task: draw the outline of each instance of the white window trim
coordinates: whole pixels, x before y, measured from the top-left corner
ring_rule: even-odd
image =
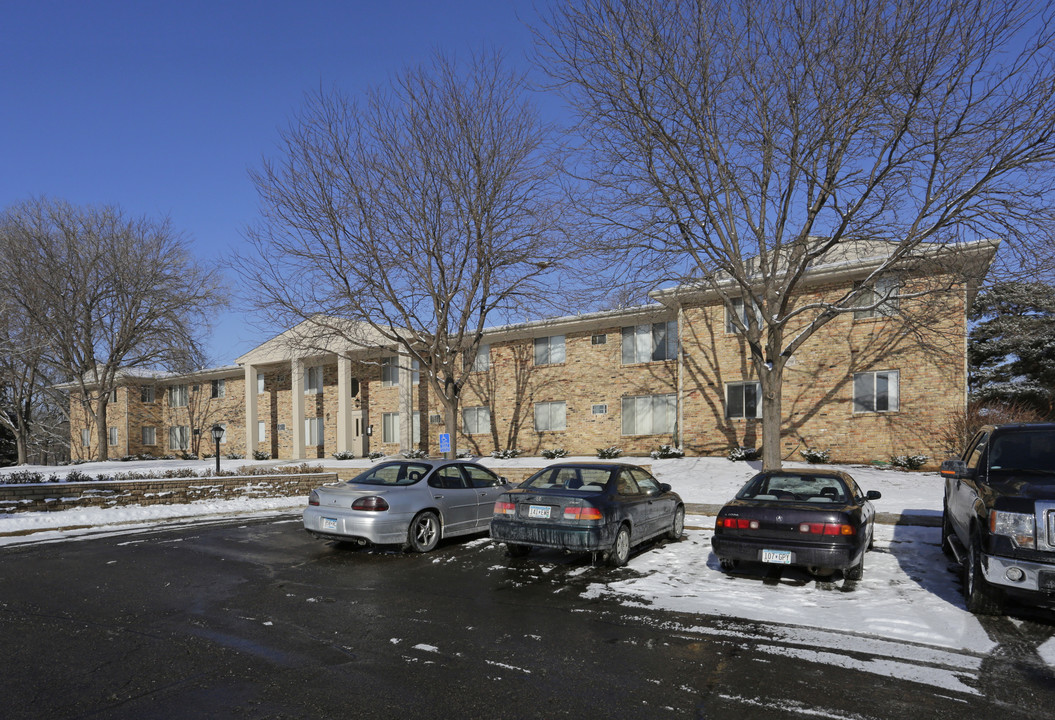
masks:
[[[304,394],[322,394],[324,382],[323,366],[309,366],[304,369]]]
[[[567,406],[565,401],[547,401],[534,403],[534,427],[536,432],[559,432],[567,430]]]
[[[564,334],[535,338],[533,344],[533,356],[534,364],[538,366],[562,364],[566,362],[566,337]],[[544,348],[544,358],[540,362],[540,356]]]
[[[475,357],[472,358],[471,365],[471,372],[486,372],[491,369],[490,348],[490,344],[481,344],[478,348]]]
[[[663,435],[673,433],[677,423],[677,399],[674,393],[652,395],[624,396],[621,400],[621,436]],[[657,430],[655,417],[656,410],[662,408],[667,416],[667,423]],[[645,418],[647,412],[647,428],[643,427]],[[632,419],[633,428],[627,428]],[[642,417],[639,417],[639,408],[641,412]]]
[[[265,393],[265,374],[261,372],[257,372],[256,377],[257,390],[257,394],[261,394]]]
[[[467,435],[482,434],[490,433],[491,427],[491,419],[489,407],[485,406],[463,407],[462,414],[462,422],[463,430]]]
[[[621,329],[621,364],[634,364],[675,360],[679,349],[678,338],[678,324],[676,319],[664,322],[625,326]]]
[[[889,413],[896,413],[900,411],[900,370],[878,370],[857,373],[853,373],[852,384],[853,395],[852,402],[853,415],[869,415]],[[859,409],[858,388],[858,378],[863,379],[871,375],[871,409]],[[887,388],[886,409],[877,409],[879,396],[877,390],[880,375],[886,376]]]
[[[262,442],[266,441],[267,437],[267,427],[265,421],[258,421],[257,426],[257,442]]]

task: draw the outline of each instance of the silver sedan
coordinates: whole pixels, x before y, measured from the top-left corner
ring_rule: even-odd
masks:
[[[415,460],[385,461],[346,482],[319,487],[311,492],[303,517],[304,529],[317,538],[364,544],[401,544],[416,552],[429,552],[443,538],[488,531],[496,498],[510,487],[505,480],[481,465],[460,460]]]

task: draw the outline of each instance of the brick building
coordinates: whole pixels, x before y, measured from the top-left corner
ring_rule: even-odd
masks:
[[[480,454],[513,447],[528,455],[559,446],[574,454],[592,455],[599,447],[618,446],[628,455],[645,454],[663,444],[679,445],[689,454],[724,454],[733,446],[757,447],[761,434],[761,395],[749,353],[716,292],[683,287],[654,294],[653,305],[492,328],[486,332],[461,399],[458,449]],[[219,421],[227,427],[221,454],[263,451],[276,458],[323,458],[340,451],[360,455],[421,447],[437,455],[444,410],[410,359],[368,332],[355,342],[314,343],[315,351],[298,350],[313,325],[309,320],[237,358],[237,364],[184,375],[124,374],[108,415],[111,457],[137,453],[213,452],[207,429]],[[939,429],[966,405],[966,314],[976,287],[936,267],[895,278],[898,297],[880,308],[844,313],[827,323],[789,359],[783,389],[782,456],[795,459],[802,448],[829,450],[834,462],[867,462],[909,452],[944,457]],[[839,299],[884,260],[882,244],[862,244],[852,253],[813,268],[795,305],[806,309]],[[91,457],[96,439],[73,401],[70,415],[74,456]],[[980,277],[995,253],[995,244],[979,242],[966,253]],[[814,316],[804,311],[802,325]]]

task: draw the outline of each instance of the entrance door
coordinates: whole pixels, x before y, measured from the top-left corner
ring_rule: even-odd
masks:
[[[367,439],[365,432],[366,424],[365,412],[361,410],[354,410],[350,413],[351,435],[352,435],[349,450],[357,457],[365,457],[369,451]]]

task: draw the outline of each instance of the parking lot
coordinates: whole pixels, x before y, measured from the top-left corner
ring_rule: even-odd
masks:
[[[726,576],[713,567],[705,518],[692,518],[684,540],[647,546],[618,571],[590,565],[588,558],[546,551],[513,561],[484,537],[448,541],[426,556],[381,549],[348,549],[313,540],[302,531],[297,515],[250,521],[215,520],[188,526],[5,547],[0,558],[5,594],[0,606],[0,623],[8,652],[4,691],[7,717],[500,717],[831,717],[835,718],[960,717],[997,712],[1006,717],[1055,717],[1055,692],[1050,657],[1053,629],[1049,616],[1025,611],[1011,618],[977,619],[957,607],[957,582],[924,529],[889,528],[870,557],[864,580],[850,587],[838,578],[822,583],[794,571]]]

